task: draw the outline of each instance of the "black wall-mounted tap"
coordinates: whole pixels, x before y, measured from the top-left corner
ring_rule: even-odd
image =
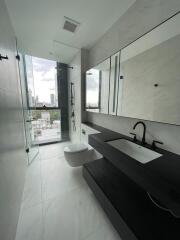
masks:
[[[143,126],[143,131],[142,144],[145,145],[146,143],[145,137],[146,133],[146,126],[144,122],[140,121],[136,123],[133,127],[134,131],[135,130],[136,126],[140,124]]]
[[[3,60],[8,60],[8,56],[6,56],[8,55],[4,56],[0,54],[0,58],[1,62]]]

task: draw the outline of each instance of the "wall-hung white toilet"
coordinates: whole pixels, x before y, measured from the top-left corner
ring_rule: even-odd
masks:
[[[98,131],[91,128],[83,124],[81,126],[81,142],[72,144],[69,145],[64,148],[64,155],[66,160],[70,166],[75,167],[81,166],[86,163],[92,161],[102,158],[102,155],[99,153],[88,144],[88,135],[91,134],[99,133]]]

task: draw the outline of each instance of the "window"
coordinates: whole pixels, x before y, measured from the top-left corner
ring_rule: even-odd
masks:
[[[28,83],[28,94],[29,106],[32,107],[42,107],[44,106],[52,108],[57,108],[58,106],[58,94],[57,77],[56,62],[54,61],[44,59],[35,57],[27,56],[27,54],[25,58],[26,62],[27,81]]]
[[[26,55],[25,58],[25,63],[27,83],[28,101],[29,114],[31,134],[31,141],[35,144],[39,144],[60,141],[62,136],[61,129],[61,111],[59,105],[58,94],[57,71],[57,63],[54,61],[44,59],[30,56]]]
[[[61,136],[61,133],[60,110],[32,110],[31,112],[33,121],[32,122],[32,131],[34,136],[35,136],[34,140],[35,142],[33,143],[37,143],[39,144],[47,142],[54,142],[60,140]]]

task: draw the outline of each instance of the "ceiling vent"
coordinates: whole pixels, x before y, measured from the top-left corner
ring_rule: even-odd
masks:
[[[70,32],[74,33],[77,29],[80,24],[80,23],[74,20],[67,17],[64,17],[64,22],[63,29],[64,29]]]

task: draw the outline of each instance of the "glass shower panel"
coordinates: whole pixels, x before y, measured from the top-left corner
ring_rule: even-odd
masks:
[[[28,106],[28,100],[27,95],[30,91],[32,97],[35,96],[33,84],[33,76],[31,72],[29,71],[28,73],[26,72],[25,59],[22,55],[18,54],[20,55],[19,68],[21,88],[22,98],[23,111],[24,121],[25,135],[26,147],[26,151],[28,155],[28,164],[30,164],[35,158],[38,154],[39,152],[39,146],[34,144],[34,140],[36,137],[35,133],[33,132],[32,125],[32,114]],[[26,80],[29,75],[30,87],[29,91],[27,91],[27,87]],[[26,59],[28,60],[28,64],[31,64],[31,59]],[[34,103],[32,100],[31,105],[35,106],[35,101]]]
[[[23,71],[21,75],[23,79],[23,88],[22,86],[23,91],[25,91],[23,99],[24,111],[25,124],[26,140],[26,149],[28,154],[28,158],[29,164],[33,161],[39,152],[39,145],[36,143],[37,135],[33,128],[32,122],[34,121],[32,113],[32,111],[29,107],[29,106],[34,107],[36,107],[35,96],[34,86],[34,82],[32,68],[32,58],[28,56],[24,56],[26,57],[23,57],[21,63],[21,71]]]

